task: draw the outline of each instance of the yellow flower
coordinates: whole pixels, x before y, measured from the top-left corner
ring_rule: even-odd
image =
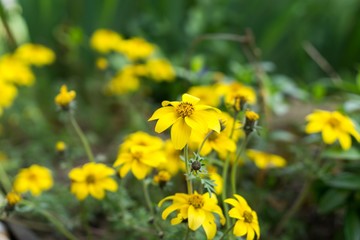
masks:
[[[140,84],[139,78],[136,75],[136,74],[135,70],[133,66],[126,66],[126,67],[118,72],[109,82],[106,87],[106,91],[107,90],[109,94],[120,95],[126,94],[127,93],[136,91],[139,88]]]
[[[18,92],[16,87],[11,84],[4,81],[0,80],[0,113],[1,111],[1,109],[6,108],[12,105],[13,102],[16,97]],[[1,113],[0,114],[1,116]]]
[[[175,72],[173,68],[169,62],[167,60],[163,59],[151,59],[146,62],[146,66],[149,77],[157,82],[167,81],[170,82],[174,80],[175,78]]]
[[[19,59],[13,55],[3,55],[0,59],[0,76],[1,80],[0,81],[3,80],[12,83],[23,86],[29,86],[33,84],[35,80],[35,77],[29,66]]]
[[[326,144],[331,144],[338,140],[339,140],[341,146],[344,150],[348,150],[351,146],[352,143],[351,138],[351,134],[359,143],[360,139],[360,135],[356,129],[354,124],[350,118],[336,111],[331,112],[327,111],[320,110],[316,110],[316,111],[306,116],[306,120],[308,121],[305,131],[309,134],[321,132],[323,140]]]
[[[21,195],[17,193],[12,191],[13,192],[9,192],[6,196],[7,202],[9,206],[13,206],[20,202],[22,198],[21,199]]]
[[[216,107],[219,106],[220,102],[220,96],[217,95],[214,86],[193,86],[188,90],[188,94],[192,95],[201,99],[201,103],[204,104]]]
[[[169,172],[162,170],[160,171],[153,177],[153,181],[158,184],[160,185],[160,187],[164,186],[166,183],[167,182],[171,179],[171,174]]]
[[[215,237],[217,228],[215,221],[214,213],[220,217],[220,223],[224,226],[225,220],[223,213],[221,209],[218,205],[218,202],[215,194],[209,195],[209,192],[202,195],[198,194],[195,190],[195,193],[193,194],[176,193],[175,195],[169,196],[161,200],[158,205],[160,207],[164,202],[168,200],[173,200],[172,204],[163,211],[162,215],[162,219],[166,219],[172,212],[177,211],[177,216],[171,220],[171,224],[174,225],[178,224],[184,221],[184,220],[188,220],[188,226],[191,230],[196,231],[201,225],[205,232],[208,239],[212,239]]]
[[[240,83],[235,82],[229,85],[225,85],[224,83],[220,83],[216,86],[218,86],[218,90],[219,92],[224,94],[225,96],[225,101],[226,105],[231,106],[231,108],[238,112],[244,110],[244,107],[245,103],[253,104],[256,103],[256,94],[254,90],[250,87],[244,85]]]
[[[245,121],[244,128],[243,128],[247,136],[255,130],[256,125],[258,118],[259,120],[259,115],[256,113],[252,111],[248,110],[246,110],[245,115]]]
[[[149,121],[158,120],[154,130],[159,134],[171,126],[171,139],[173,142],[175,149],[182,149],[187,144],[193,129],[205,133],[207,132],[209,128],[217,132],[220,132],[220,123],[218,118],[219,110],[210,106],[197,104],[201,100],[188,94],[182,94],[182,101],[163,101],[162,104],[163,107],[155,111],[149,120]]]
[[[48,168],[44,167],[34,164],[27,168],[22,169],[16,176],[14,182],[14,191],[20,193],[26,193],[24,192],[30,191],[32,195],[37,196],[39,196],[42,192],[43,191],[50,189],[53,185],[53,179],[51,173],[51,172]]]
[[[234,193],[235,199],[231,198],[224,200],[224,202],[229,204],[234,207],[228,212],[230,217],[237,219],[234,227],[233,234],[236,236],[243,236],[247,234],[246,240],[251,240],[255,239],[256,234],[256,239],[260,239],[260,229],[256,212],[251,209],[244,198],[239,195],[235,194]]]
[[[55,103],[61,107],[65,109],[69,107],[70,103],[74,100],[76,96],[76,92],[72,90],[73,91],[68,91],[67,87],[66,85],[62,85],[60,89],[60,93],[55,97]]]
[[[160,138],[141,131],[137,131],[137,132],[130,134],[129,135],[125,137],[124,141],[120,146],[120,151],[125,152],[129,151],[132,147],[137,146],[139,146],[149,148],[153,150],[160,150],[163,148],[164,144],[163,140]]]
[[[108,66],[108,62],[106,58],[100,57],[102,58],[98,58],[96,61],[96,67],[101,70],[105,70]]]
[[[55,146],[56,151],[59,152],[63,152],[65,151],[67,147],[65,143],[66,142],[60,141],[58,141]]]
[[[111,30],[105,29],[99,29],[95,31],[91,37],[90,42],[91,47],[97,51],[101,53],[107,53],[111,51],[116,49],[118,45],[122,43],[122,36],[117,33]]]
[[[166,161],[159,164],[160,165],[156,168],[159,170],[165,170],[171,174],[172,176],[176,175],[181,168],[185,169],[185,165],[183,161],[180,160],[180,157],[181,153],[179,150],[175,149],[173,144],[171,140],[167,140],[165,143],[165,147],[164,152],[165,150]]]
[[[83,200],[89,195],[95,198],[100,200],[105,197],[105,190],[113,192],[117,191],[118,186],[115,180],[110,177],[115,174],[115,170],[101,163],[90,162],[85,164],[81,167],[73,168],[69,173],[69,177],[71,180],[71,192],[75,195],[78,200]]]
[[[253,160],[257,167],[261,169],[274,168],[280,168],[285,166],[286,164],[286,160],[280,156],[263,152],[255,150],[250,149],[246,151],[247,156],[252,160]]]
[[[147,58],[152,55],[155,50],[155,46],[144,39],[142,38],[136,37],[127,40],[123,40],[120,44],[117,45],[115,50],[119,52],[124,54],[128,59],[134,61],[139,59],[143,59]]]
[[[216,185],[214,188],[215,189],[215,193],[219,195],[220,194],[222,193],[223,183],[223,179],[221,175],[217,173],[217,168],[213,166],[208,166],[207,168],[209,176],[210,179],[213,180]]]
[[[55,53],[50,49],[42,45],[38,44],[35,44],[27,43],[18,47],[15,52],[15,57],[16,57],[20,59],[26,63],[31,65],[41,66],[50,64],[54,62],[55,58]]]

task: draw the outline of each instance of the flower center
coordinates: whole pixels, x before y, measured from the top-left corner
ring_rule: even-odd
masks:
[[[143,155],[142,153],[137,151],[138,152],[133,152],[132,155],[133,160],[138,161],[140,161],[142,159]]]
[[[337,119],[335,118],[331,118],[328,120],[328,124],[331,125],[332,128],[338,128],[340,125],[340,121]]]
[[[190,116],[191,116],[194,110],[194,108],[192,104],[187,102],[183,102],[179,104],[176,109],[177,114],[183,118]]]
[[[197,209],[197,208],[201,208],[204,204],[204,201],[202,196],[200,195],[192,194],[189,199],[188,202],[189,204],[193,206]]]
[[[86,183],[89,184],[94,184],[96,179],[94,175],[92,174],[91,174],[87,176],[86,179]]]
[[[244,222],[248,223],[252,223],[253,217],[252,213],[248,211],[244,211],[243,215],[244,219]]]
[[[29,181],[36,181],[37,179],[37,178],[36,174],[32,173],[28,176]]]

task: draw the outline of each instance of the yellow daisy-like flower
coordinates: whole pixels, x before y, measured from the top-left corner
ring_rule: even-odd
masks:
[[[306,116],[306,120],[308,121],[305,131],[309,134],[321,132],[323,141],[327,144],[331,144],[338,140],[339,140],[341,146],[344,150],[348,150],[351,146],[352,143],[351,138],[352,135],[359,143],[360,139],[360,135],[356,129],[354,124],[350,118],[344,115],[337,111],[332,112],[320,110],[316,110],[316,111]]]
[[[9,206],[14,206],[22,200],[21,195],[17,193],[12,191],[13,192],[9,192],[6,196],[6,199]]]
[[[278,155],[271,154],[255,150],[250,149],[246,151],[247,156],[252,160],[253,160],[257,167],[261,169],[274,168],[280,168],[285,166],[286,164],[286,160],[282,157]]]
[[[140,86],[140,81],[137,75],[136,74],[136,70],[133,66],[129,65],[124,68],[118,72],[117,73],[108,83],[106,87],[107,92],[110,94],[118,95],[122,95],[127,94],[127,93],[136,91]]]
[[[35,77],[29,65],[28,65],[21,60],[19,59],[15,56],[6,54],[7,55],[3,55],[0,59],[0,78],[5,81],[18,85],[23,86],[31,86],[35,81]]]
[[[60,93],[55,97],[55,103],[61,107],[66,109],[67,108],[69,107],[70,103],[74,100],[76,96],[76,92],[72,90],[73,91],[68,91],[67,87],[66,85],[62,85],[60,89]]]
[[[162,187],[171,179],[171,175],[168,171],[163,170],[159,171],[153,178],[153,181],[158,184],[159,184],[160,187]]]
[[[163,101],[162,104],[163,107],[155,111],[149,120],[149,121],[158,120],[154,130],[159,134],[171,126],[171,139],[174,145],[175,149],[182,149],[187,144],[193,129],[203,133],[205,133],[210,129],[220,133],[220,124],[218,115],[221,111],[210,106],[198,104],[201,99],[188,94],[182,94],[182,101]]]
[[[135,145],[128,150],[130,151],[120,151],[120,152],[114,164],[114,168],[120,166],[119,171],[120,177],[125,177],[130,170],[138,180],[142,180],[150,173],[152,169],[158,167],[160,163],[166,161],[164,154],[162,151],[152,149],[152,148],[140,146]]]
[[[221,83],[217,85],[218,91],[219,93],[223,93],[225,96],[225,103],[233,109],[238,112],[243,110],[245,103],[252,104],[256,103],[256,94],[254,90],[250,87],[244,85],[240,83],[235,82],[229,85],[221,84]]]
[[[111,51],[116,49],[118,45],[122,43],[122,36],[117,33],[111,30],[105,29],[99,29],[95,31],[91,37],[90,42],[91,47],[97,51],[101,53],[107,53]]]
[[[18,47],[15,52],[15,56],[23,61],[28,64],[38,66],[48,65],[54,62],[55,58],[55,54],[51,49],[39,44],[35,44],[27,43]]]
[[[232,233],[236,236],[242,236],[247,235],[246,240],[260,239],[260,229],[256,212],[251,209],[244,198],[239,195],[234,194],[235,199],[233,198],[225,199],[224,202],[229,204],[233,206],[233,208],[229,210],[229,217],[237,219]]]
[[[27,168],[22,169],[16,176],[14,182],[14,191],[20,193],[24,193],[28,191],[34,196],[38,196],[44,191],[50,189],[53,185],[53,179],[51,173],[51,172],[48,168],[44,167],[34,164]]]
[[[215,194],[210,195],[207,193],[201,195],[196,192],[193,194],[176,193],[175,195],[169,196],[161,200],[158,205],[160,207],[165,201],[172,200],[172,204],[163,211],[162,215],[162,219],[166,219],[172,212],[177,211],[177,216],[171,220],[171,224],[174,225],[178,224],[184,221],[184,220],[188,220],[188,226],[191,230],[195,231],[202,226],[205,232],[208,239],[212,239],[215,237],[217,228],[216,226],[214,213],[220,217],[220,223],[224,226],[225,220],[223,213],[221,209],[218,205],[218,202]]]
[[[124,141],[120,146],[120,151],[124,152],[129,151],[130,151],[131,148],[135,146],[139,146],[149,148],[153,150],[160,150],[164,147],[164,143],[162,139],[156,136],[153,136],[145,132],[139,131],[136,132],[129,135],[125,137]]]
[[[117,45],[115,50],[119,52],[124,54],[129,60],[134,61],[139,59],[143,59],[147,58],[152,55],[155,50],[155,45],[152,44],[148,42],[144,39],[139,37],[135,37],[127,40],[123,40],[120,44]]]
[[[175,72],[172,66],[167,60],[163,59],[151,59],[146,62],[146,64],[147,72],[149,77],[155,81],[158,82],[166,81],[169,82],[174,81],[175,77]]]
[[[188,90],[188,94],[197,97],[201,99],[201,103],[204,104],[216,107],[219,106],[220,102],[220,96],[216,94],[215,87],[213,86],[193,86]]]
[[[95,198],[100,200],[105,197],[105,190],[113,192],[117,191],[118,186],[115,180],[111,176],[115,174],[115,170],[101,163],[90,162],[85,164],[81,167],[78,167],[71,170],[68,175],[71,180],[71,192],[75,195],[78,200],[83,200],[89,195]]]

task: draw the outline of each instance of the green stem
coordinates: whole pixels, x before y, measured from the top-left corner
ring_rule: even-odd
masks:
[[[9,26],[6,15],[4,7],[2,1],[0,1],[0,17],[4,27],[6,34],[8,38],[9,44],[10,42],[11,47],[15,49],[17,46],[17,44],[13,34]]]
[[[0,162],[0,177],[1,185],[3,186],[6,193],[10,192],[12,188],[12,185],[10,180],[3,166],[3,164],[4,163]]]
[[[221,240],[225,239],[225,238],[229,232],[233,229],[236,223],[237,222],[233,223],[231,227],[230,227],[225,231],[223,235],[219,240]]]
[[[189,235],[190,232],[190,229],[187,225],[187,229],[185,235],[184,240],[188,240],[189,238],[190,233]]]
[[[207,140],[211,135],[214,131],[212,130],[208,132],[201,144],[199,148],[198,149],[197,153],[200,154],[201,151],[204,145]]]
[[[249,136],[245,136],[245,138],[242,143],[236,156],[236,158],[233,164],[231,171],[231,182],[232,194],[235,194],[236,192],[236,177],[237,173],[238,165],[241,155],[245,148],[248,141]]]
[[[188,194],[192,194],[193,192],[193,190],[192,181],[190,177],[191,173],[191,169],[189,165],[189,153],[188,146],[186,143],[184,150],[184,154],[186,170],[186,178]]]
[[[90,147],[90,146],[87,139],[84,134],[77,122],[75,118],[72,113],[69,113],[70,121],[80,139],[84,147],[86,153],[88,157],[91,162],[95,162],[95,159]]]
[[[223,183],[223,189],[221,194],[222,200],[223,202],[227,197],[227,184],[228,174],[230,162],[230,154],[228,153],[226,158],[222,173]],[[226,222],[226,227],[229,227],[230,221],[229,215],[228,214],[229,208],[227,204],[223,204],[224,212],[225,212]]]
[[[47,211],[42,209],[40,209],[31,202],[26,200],[21,200],[21,203],[25,205],[27,205],[33,208],[41,214],[46,218],[55,226],[58,231],[64,235],[67,239],[71,240],[75,240],[77,239],[71,232],[67,230],[64,226],[57,218]]]

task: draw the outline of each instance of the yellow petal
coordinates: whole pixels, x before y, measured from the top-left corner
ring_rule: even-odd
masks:
[[[333,128],[327,125],[325,125],[322,132],[322,136],[323,140],[326,144],[330,144],[334,143],[337,137],[337,135],[335,131],[334,132]]]
[[[91,195],[95,198],[100,200],[104,198],[105,194],[105,193],[104,189],[100,186],[97,185],[99,184],[92,184],[88,186],[89,191],[90,195]]]
[[[82,200],[85,199],[88,195],[88,189],[85,183],[75,183],[75,182],[71,184],[71,192],[75,195],[78,200]]]
[[[194,231],[198,229],[203,223],[205,219],[205,214],[203,210],[201,209],[195,209],[191,204],[188,209],[188,225],[190,229]]]
[[[215,237],[217,228],[216,229],[216,225],[214,221],[209,221],[207,218],[203,223],[202,225],[207,237],[207,239],[213,239]]]
[[[205,134],[206,133],[208,132],[208,126],[206,120],[205,122],[205,118],[202,118],[201,115],[197,114],[198,113],[193,113],[191,116],[187,117],[185,117],[185,121],[188,126],[195,130]]]
[[[137,161],[133,161],[132,164],[131,168],[132,172],[137,179],[140,180],[144,179],[147,174],[149,170],[149,167],[145,166],[147,165],[142,164]]]
[[[255,234],[254,230],[250,227],[248,227],[247,238],[245,239],[250,240],[254,240]]]
[[[162,214],[162,219],[166,219],[170,213],[171,214],[174,211],[180,208],[183,204],[173,204],[171,205],[164,210]]]
[[[82,169],[80,168],[76,168],[72,169],[69,173],[69,177],[71,180],[80,182],[85,181],[85,177],[86,178],[84,173]]]
[[[350,138],[349,134],[343,132],[339,132],[338,135],[339,141],[341,146],[344,150],[348,150],[351,146],[351,136]]]
[[[173,124],[174,124],[179,117],[177,116],[176,112],[171,112],[169,113],[164,115],[160,118],[158,120],[155,127],[155,132],[160,133],[167,129],[168,128]]]
[[[171,129],[171,139],[173,143],[175,149],[182,149],[187,143],[190,137],[191,133],[191,128],[187,125],[183,119],[180,119],[174,123]]]
[[[122,178],[124,178],[130,170],[132,165],[130,164],[132,163],[125,163],[120,169],[119,171],[121,179]]]
[[[102,187],[106,190],[113,192],[117,191],[118,187],[118,186],[115,180],[111,178],[106,178],[101,181]]]
[[[170,106],[166,107],[162,107],[156,110],[153,114],[148,120],[148,121],[152,121],[160,118],[164,115],[168,114],[169,113],[175,112],[175,111],[174,107]]]
[[[193,105],[199,102],[200,100],[200,99],[196,97],[186,93],[187,94],[183,94],[182,97],[182,102],[187,102],[193,104]]]
[[[243,221],[239,220],[238,220],[235,225],[234,228],[233,232],[235,236],[242,236],[246,234],[248,229],[247,228],[246,224]]]
[[[318,121],[314,122],[316,121],[312,122],[311,122],[306,126],[305,131],[306,133],[310,134],[314,133],[319,132],[322,130],[323,126],[324,126],[322,122],[316,122]]]

